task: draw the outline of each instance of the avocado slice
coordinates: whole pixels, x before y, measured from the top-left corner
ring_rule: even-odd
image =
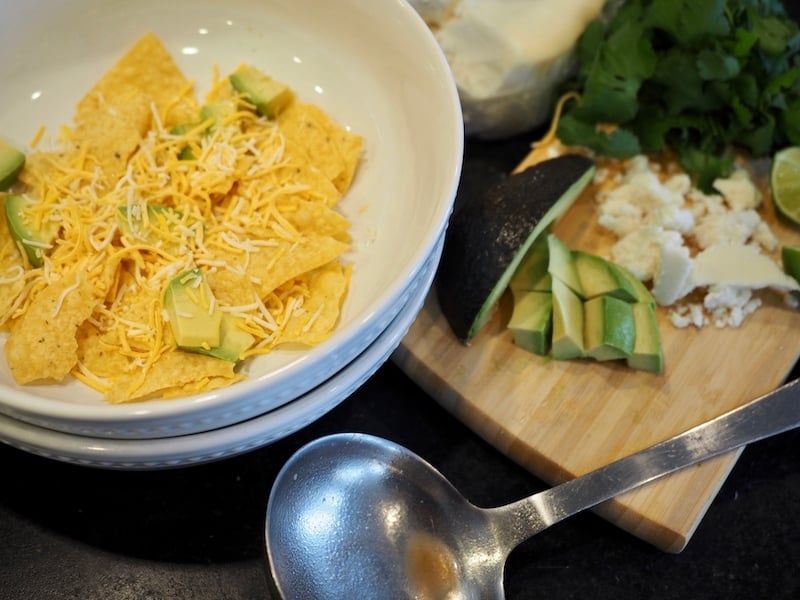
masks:
[[[650,303],[655,307],[656,303],[652,294],[642,281],[637,278],[631,271],[624,267],[615,263],[609,261],[609,267],[614,273],[615,277],[625,279],[629,290],[633,292],[634,296],[633,301],[638,302]]]
[[[220,325],[220,345],[206,348],[202,346],[194,347],[182,347],[182,350],[188,351],[205,355],[235,363],[239,362],[243,353],[255,343],[255,337],[238,326],[236,317],[228,313],[222,313]]]
[[[178,346],[181,350],[205,355],[235,363],[239,362],[243,353],[255,343],[255,337],[240,327],[237,322],[237,318],[228,313],[224,313],[216,304],[213,294],[201,269],[195,268],[186,271],[173,278],[167,286],[164,296],[164,305],[169,315],[169,322]]]
[[[591,181],[595,171],[595,164],[590,158],[579,155],[563,155],[534,165],[503,180],[485,193],[462,206],[457,206],[451,218],[437,275],[436,289],[441,309],[457,339],[466,345],[489,319],[493,309],[534,240],[562,215]]]
[[[134,204],[131,211],[125,203],[117,208],[116,218],[120,231],[125,235],[133,239],[142,241],[153,246],[164,246],[164,239],[161,233],[165,230],[170,231],[181,217],[181,213],[173,208],[161,205],[146,204],[147,221],[145,220],[141,204]]]
[[[609,295],[630,302],[636,301],[638,293],[633,284],[627,277],[619,273],[619,269],[613,267],[611,262],[600,256],[579,250],[573,251],[574,264],[581,287],[584,299],[589,299],[603,295]]]
[[[547,239],[547,235],[539,235],[526,253],[516,270],[508,285],[512,292],[521,291],[544,291],[549,292],[551,288],[551,276],[548,271],[549,255]]]
[[[636,335],[632,352],[626,359],[628,366],[635,369],[656,373],[663,373],[665,363],[663,349],[658,321],[657,321],[655,304],[651,302],[637,302],[631,304],[635,325]]]
[[[235,113],[238,109],[238,104],[235,98],[228,98],[214,103],[204,104],[201,108],[200,113],[201,123],[213,118],[213,123],[209,125],[207,132],[212,133],[226,118]]]
[[[190,131],[198,126],[198,123],[192,123],[188,122],[175,125],[170,129],[169,134],[177,136],[185,136]],[[193,160],[197,158],[192,148],[188,144],[182,147],[178,155],[179,160]]]
[[[508,326],[517,345],[535,354],[543,356],[548,354],[551,344],[553,317],[553,306],[552,293],[548,291],[529,291],[517,290],[513,292],[514,308]]]
[[[20,151],[5,140],[0,137],[0,191],[8,190],[16,181],[25,164],[26,158],[24,153]]]
[[[164,293],[164,306],[169,316],[169,323],[177,344],[182,349],[210,348],[220,346],[222,312],[216,304],[215,299],[203,273],[199,268],[193,268],[182,273],[170,280]]]
[[[18,246],[24,253],[32,266],[36,268],[43,266],[44,257],[51,248],[58,233],[58,228],[56,224],[48,222],[37,228],[36,219],[31,210],[39,202],[24,194],[7,194],[5,198],[5,212],[10,234]]]
[[[585,356],[584,345],[584,313],[583,304],[579,296],[568,286],[559,279],[553,277],[552,286],[553,314],[552,345],[552,355],[555,360],[568,360]]]
[[[580,279],[579,279],[575,263],[572,252],[567,245],[553,234],[548,234],[547,241],[549,258],[548,263],[548,271],[553,278],[558,278],[580,297],[584,297]]]
[[[606,295],[601,295],[585,301],[583,306],[584,310],[584,347],[586,356],[601,361],[620,359],[629,357],[633,351],[636,334],[635,321],[631,303]]]
[[[268,118],[275,118],[291,101],[294,95],[289,87],[277,81],[250,65],[243,65],[228,77],[235,90],[246,97],[256,108],[259,114]]]

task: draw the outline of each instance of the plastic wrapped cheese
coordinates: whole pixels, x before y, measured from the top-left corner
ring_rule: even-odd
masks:
[[[603,14],[605,0],[412,0],[412,4],[431,27],[448,60],[458,88],[464,116],[466,134],[487,138],[505,137],[531,129],[549,120],[556,100],[557,87],[573,73],[576,66],[575,53],[576,42],[588,24]]]

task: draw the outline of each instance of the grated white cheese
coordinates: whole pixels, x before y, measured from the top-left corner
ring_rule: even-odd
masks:
[[[702,327],[710,323],[718,327],[737,327],[761,305],[761,299],[752,296],[753,289],[770,288],[783,292],[794,289],[795,282],[786,276],[773,258],[767,254],[778,248],[777,238],[757,210],[763,202],[762,194],[747,171],[740,167],[729,177],[715,180],[713,186],[718,193],[706,194],[694,187],[685,172],[663,174],[661,166],[642,155],[625,162],[617,181],[607,185],[608,175],[604,175],[601,190],[597,195],[599,224],[618,237],[611,249],[611,259],[627,268],[642,281],[653,283],[653,294],[659,305],[671,307],[670,319],[676,327]],[[695,289],[704,289],[704,299],[698,302],[683,300]]]

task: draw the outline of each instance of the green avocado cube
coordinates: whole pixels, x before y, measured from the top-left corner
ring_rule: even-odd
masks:
[[[633,352],[636,334],[634,315],[631,304],[612,296],[603,295],[584,301],[584,340],[586,356],[602,361],[626,358]]]

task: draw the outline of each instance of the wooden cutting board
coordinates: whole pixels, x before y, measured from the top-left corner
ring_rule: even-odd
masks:
[[[547,483],[554,484],[586,472],[662,440],[738,406],[777,387],[789,374],[800,352],[800,311],[788,308],[777,294],[763,293],[764,305],[736,329],[696,328],[676,329],[667,321],[665,309],[658,309],[667,367],[663,375],[636,372],[618,364],[577,361],[554,361],[519,349],[504,326],[510,314],[510,298],[504,296],[493,318],[467,348],[456,341],[441,313],[433,290],[416,320],[393,356],[393,361],[439,403],[487,441]],[[739,456],[737,451],[674,474],[599,506],[596,512],[622,528],[667,552],[682,551]],[[597,227],[592,198],[588,193],[576,201],[554,230],[569,246],[605,255],[613,239]],[[782,244],[800,244],[800,231],[779,224],[768,202],[762,212]],[[533,152],[517,168],[523,169],[534,161]]]

